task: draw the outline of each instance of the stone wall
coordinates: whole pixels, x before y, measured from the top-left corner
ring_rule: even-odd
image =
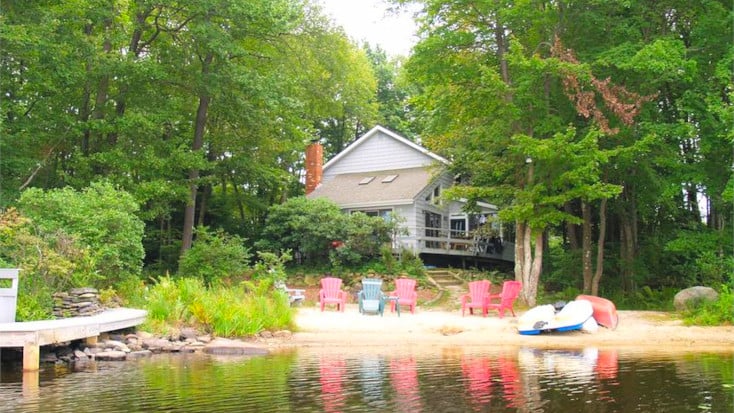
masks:
[[[81,316],[89,316],[97,314],[105,310],[100,302],[98,290],[93,288],[76,288],[66,292],[61,292],[53,294],[54,304],[53,314],[57,318],[63,318]]]

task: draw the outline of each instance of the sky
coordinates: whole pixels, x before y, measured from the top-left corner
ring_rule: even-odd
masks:
[[[387,10],[392,6],[383,0],[319,0],[326,15],[331,17],[337,26],[342,26],[349,37],[360,44],[365,40],[372,45],[378,45],[391,56],[408,56],[411,46],[416,42],[415,33],[415,25],[410,11],[403,11],[398,15]]]

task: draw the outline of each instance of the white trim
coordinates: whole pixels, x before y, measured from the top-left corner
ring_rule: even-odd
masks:
[[[325,171],[340,159],[344,157],[375,134],[380,132],[396,140],[401,143],[406,145],[417,151],[430,157],[437,161],[446,165],[450,164],[448,160],[409,140],[379,125],[377,125],[359,138],[324,164],[322,171]]]
[[[340,209],[368,208],[387,208],[391,206],[409,205],[413,205],[413,199],[401,199],[399,200],[391,200],[375,202],[367,202],[359,203],[343,204],[339,205]]]

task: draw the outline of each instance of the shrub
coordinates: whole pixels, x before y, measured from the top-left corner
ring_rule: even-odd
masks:
[[[297,254],[306,262],[312,262],[325,261],[327,257],[333,241],[343,239],[346,217],[333,202],[323,199],[310,200],[304,197],[290,198],[283,204],[272,206],[269,210],[261,238],[255,245],[260,250],[279,253],[283,251],[290,250]]]
[[[19,201],[18,208],[24,215],[31,219],[40,234],[57,234],[57,241],[65,236],[71,239],[74,248],[86,250],[97,273],[114,283],[128,275],[137,275],[141,273],[144,252],[142,243],[144,223],[135,215],[140,208],[130,194],[107,183],[92,183],[90,187],[78,192],[71,188],[57,189],[45,191],[33,187],[24,191]]]
[[[193,246],[183,254],[180,260],[178,273],[179,275],[199,278],[209,285],[224,278],[240,274],[247,270],[250,257],[249,249],[245,247],[242,239],[235,235],[230,235],[220,231],[212,233],[205,227],[197,227],[196,232],[196,240]]]
[[[355,266],[380,255],[380,248],[391,239],[391,235],[396,231],[397,221],[386,221],[380,217],[368,216],[362,213],[344,214],[334,202],[323,199],[310,200],[303,197],[291,199],[282,204],[270,208],[261,239],[255,244],[258,249],[271,252],[292,251],[303,261],[311,265],[329,262],[335,267]]]
[[[74,287],[99,286],[102,280],[96,271],[95,261],[89,248],[81,247],[77,239],[59,230],[52,232],[43,232],[33,225],[32,221],[12,208],[0,214],[0,259],[5,267],[15,267],[20,269],[18,297],[16,319],[20,321],[36,320],[51,318],[53,307],[52,296],[54,292],[67,290]]]
[[[722,284],[718,300],[714,301],[702,301],[699,305],[693,306],[684,313],[684,320],[687,325],[702,325],[706,326],[723,325],[734,325],[734,293],[730,287]]]

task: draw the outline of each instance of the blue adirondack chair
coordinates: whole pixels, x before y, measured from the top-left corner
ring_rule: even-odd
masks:
[[[376,279],[366,278],[362,280],[362,289],[358,295],[359,309],[360,313],[364,314],[368,312],[373,313],[378,313],[382,316],[384,311],[385,303],[385,296],[381,289],[382,285],[382,279]]]

